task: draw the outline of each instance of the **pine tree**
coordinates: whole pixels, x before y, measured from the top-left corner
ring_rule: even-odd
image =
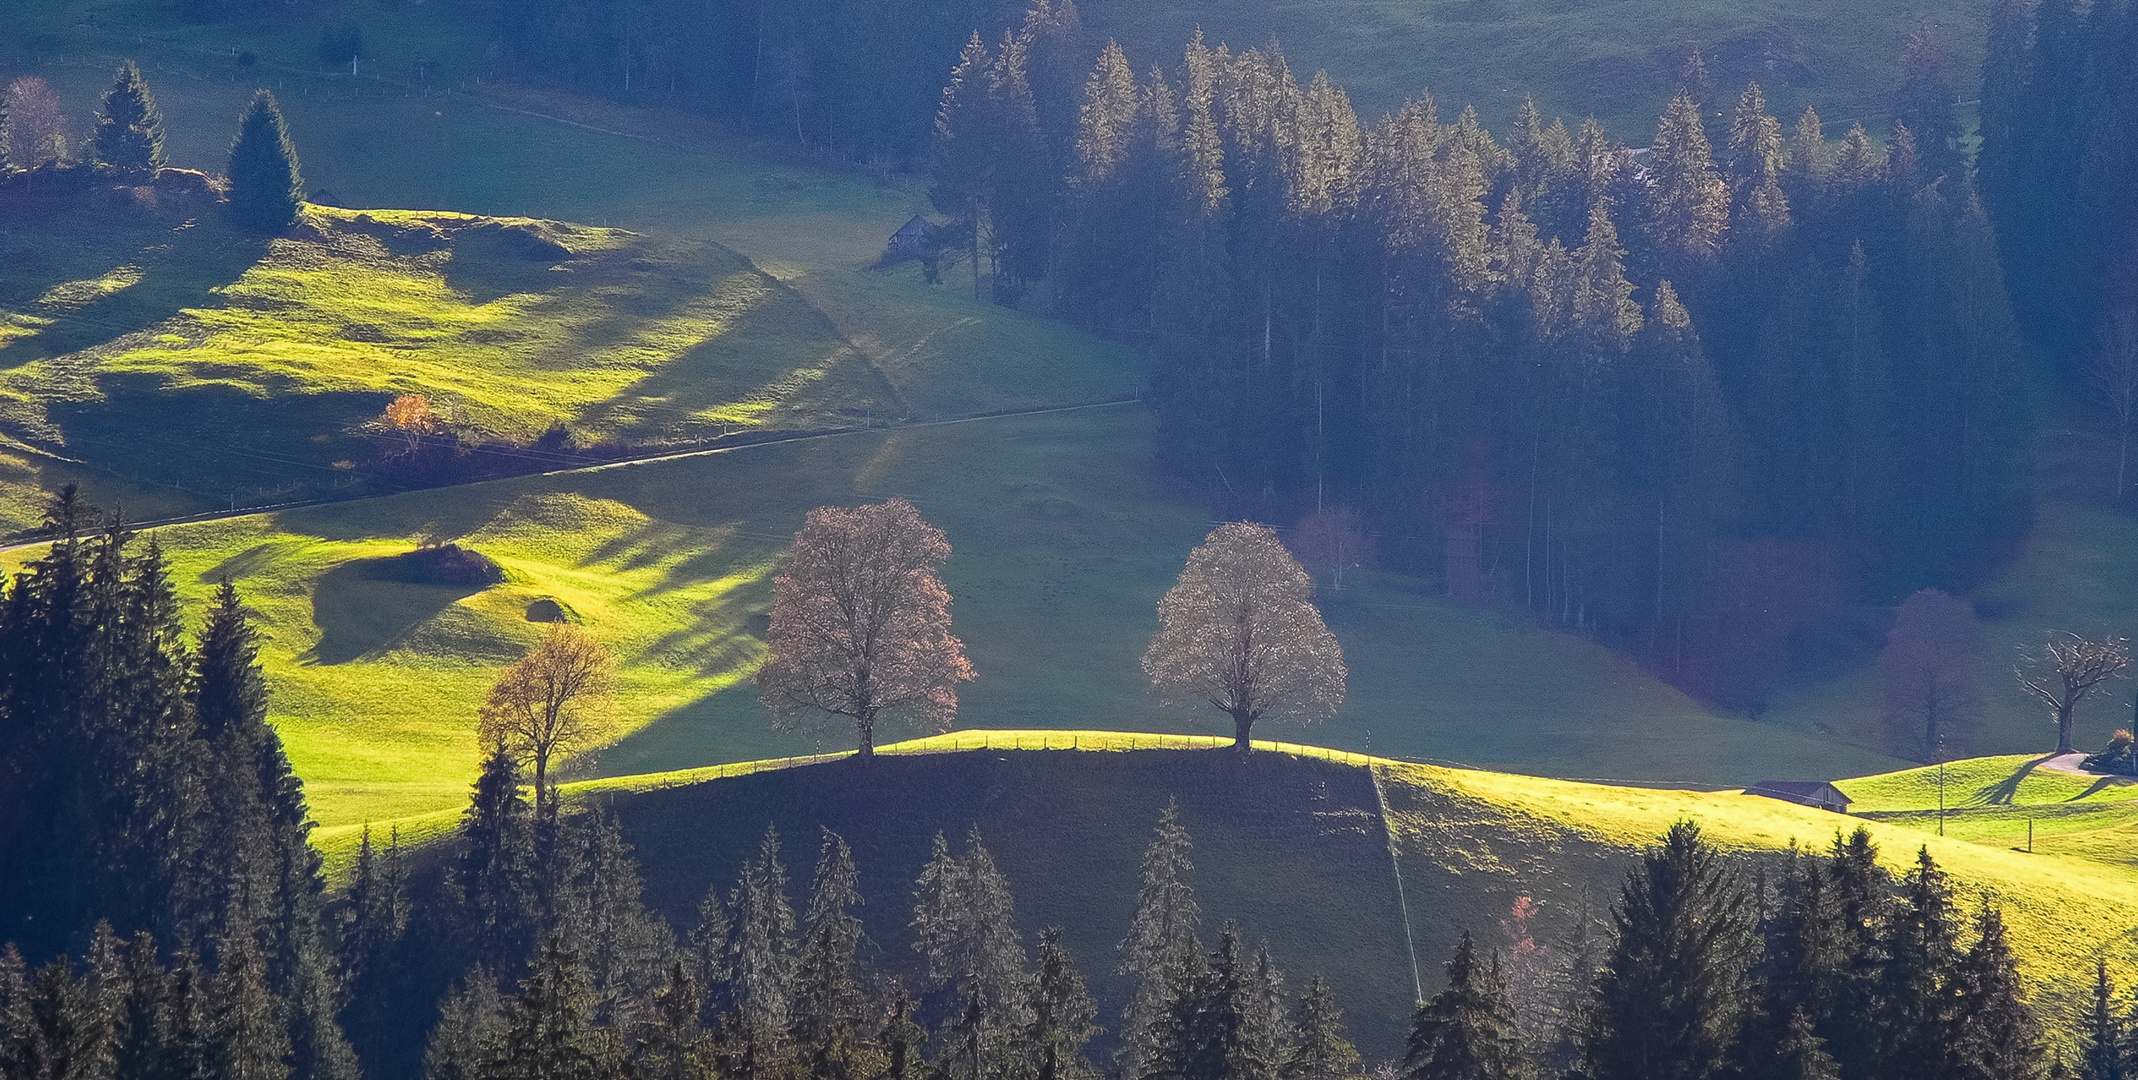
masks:
[[[1139,1078],[1151,1066],[1154,1049],[1147,1041],[1185,969],[1193,964],[1202,947],[1197,938],[1201,913],[1185,875],[1193,868],[1188,856],[1193,842],[1180,822],[1177,804],[1170,800],[1161,813],[1154,838],[1143,856],[1141,883],[1129,932],[1116,949],[1121,959],[1117,971],[1135,981],[1122,1015],[1120,1062],[1126,1075]]]
[[[1359,1053],[1349,1039],[1333,994],[1321,976],[1315,975],[1297,1001],[1292,1022],[1293,1041],[1287,1051],[1280,1073],[1282,1080],[1334,1080],[1355,1074],[1361,1061]]]
[[[1447,966],[1447,988],[1420,1006],[1415,1014],[1399,1069],[1402,1080],[1512,1080],[1521,1075],[1522,1066],[1512,1001],[1497,963],[1478,958],[1472,937],[1466,930]]]
[[[1019,988],[1024,979],[1025,956],[1013,924],[1014,908],[1006,883],[986,851],[976,827],[967,837],[963,856],[953,857],[939,834],[915,891],[914,947],[927,960],[930,985],[955,988],[960,1000],[978,999],[990,1018],[1008,1015],[1023,998]]]
[[[1695,824],[1679,821],[1630,876],[1612,913],[1619,937],[1597,987],[1596,1006],[1583,1039],[1581,1075],[1591,1080],[1694,1080],[1722,1075],[1741,1028],[1751,927],[1748,901],[1720,852],[1707,843]]]
[[[1944,73],[1942,53],[1926,28],[1912,32],[1905,46],[1904,79],[1893,101],[1895,121],[1914,133],[1928,177],[1955,173],[1962,164],[1958,142],[1961,130],[1955,108],[1957,97]]]
[[[964,49],[943,93],[936,117],[931,154],[929,198],[937,211],[951,217],[950,231],[967,245],[972,268],[974,300],[980,299],[980,248],[982,231],[992,195],[992,166],[997,159],[994,116],[988,84],[988,72],[993,62],[976,30]]]
[[[460,896],[465,944],[475,962],[496,971],[516,971],[531,953],[535,918],[533,829],[527,802],[520,790],[521,776],[514,758],[499,747],[486,759],[460,826],[463,848],[453,872],[453,884]]]
[[[1715,168],[1698,105],[1683,91],[1669,103],[1645,163],[1650,181],[1648,232],[1657,249],[1673,259],[1699,259],[1718,253],[1728,223],[1729,191]]]
[[[1582,335],[1587,356],[1598,359],[1624,349],[1645,323],[1640,305],[1632,299],[1633,285],[1626,277],[1624,263],[1625,249],[1619,246],[1619,236],[1610,216],[1607,202],[1597,201],[1590,210],[1587,231],[1582,246],[1573,253],[1572,316]]]
[[[700,1025],[701,995],[685,964],[679,960],[670,964],[667,983],[654,998],[651,1017],[643,1023],[632,1053],[628,1071],[631,1076],[645,1080],[697,1080],[709,1074],[707,1037]],[[829,1075],[820,1071],[815,1076]]]
[[[863,993],[856,969],[856,954],[863,940],[862,922],[851,911],[863,903],[858,891],[858,875],[845,840],[825,828],[804,921],[804,939],[798,964],[794,997],[794,1040],[810,1061],[814,1076],[828,1075],[834,1060],[850,1058],[862,1027]]]
[[[289,1028],[268,983],[267,966],[250,923],[236,908],[216,941],[216,972],[213,982],[212,1039],[216,1074],[229,1080],[283,1080],[291,1075],[289,1060],[292,1050]]]
[[[1139,103],[1138,89],[1124,53],[1116,42],[1109,40],[1086,84],[1076,145],[1081,182],[1087,185],[1108,181],[1128,155]]]
[[[153,183],[165,164],[164,132],[162,119],[154,98],[134,62],[128,59],[120,66],[113,86],[106,92],[90,142],[92,160],[110,167],[117,177],[132,184]]]
[[[733,1009],[746,1037],[762,1054],[781,1044],[789,1028],[794,1000],[794,935],[797,923],[787,894],[788,876],[779,856],[780,844],[776,830],[768,826],[756,857],[746,864],[728,905],[731,922],[726,952]]]
[[[1833,164],[1830,179],[1835,188],[1843,192],[1861,191],[1877,184],[1883,177],[1883,162],[1879,153],[1860,123],[1855,123],[1844,137],[1841,149]]]
[[[547,936],[517,997],[507,1002],[483,1070],[489,1076],[522,1077],[532,1080],[601,1080],[611,1074],[615,1054],[608,1033],[594,1022],[595,999],[588,975],[579,958],[557,935]]]
[[[1951,1075],[1957,1018],[1954,1009],[1961,956],[1956,944],[1956,928],[1948,877],[1928,854],[1926,845],[1919,853],[1916,865],[1901,882],[1899,898],[1879,936],[1885,960],[1879,974],[1874,1020],[1878,1038],[1876,1059],[1880,1075],[1895,1080],[1933,1080]]]
[[[1780,883],[1777,907],[1760,927],[1765,943],[1755,972],[1756,1002],[1743,1037],[1744,1071],[1749,1080],[1798,1080],[1811,1075],[1824,1075],[1837,1069],[1819,1030],[1829,1022],[1849,958],[1842,950],[1841,914],[1825,866],[1815,857],[1792,852],[1790,864]]]
[[[1022,1038],[1020,1057],[1036,1064],[1036,1080],[1073,1080],[1094,1075],[1081,1052],[1096,1032],[1097,1007],[1064,944],[1060,927],[1043,930],[1038,943],[1038,970],[1028,986],[1025,1010],[1030,1019]]]
[[[245,226],[268,232],[279,232],[293,221],[303,202],[304,189],[296,150],[272,92],[259,89],[245,111],[229,160],[230,204],[234,216]]]
[[[1798,189],[1800,200],[1821,191],[1829,176],[1832,165],[1823,134],[1823,125],[1815,110],[1808,107],[1796,122],[1788,154],[1788,170]]]
[[[2090,1007],[2083,1020],[2080,1032],[2080,1051],[2079,1080],[2124,1080],[2126,1073],[2124,1037],[2122,1018],[2114,1008],[2114,989],[2108,974],[2105,958],[2097,958],[2097,971]]]
[[[1953,1068],[1944,1075],[1952,1080],[2028,1080],[2038,1074],[2043,1055],[2037,1023],[2023,1000],[2019,976],[2000,912],[1986,903],[1978,918],[1978,938],[1958,965],[1955,977],[1957,1003],[1952,1052]]]
[[[492,1075],[489,1063],[503,1029],[505,1006],[494,977],[480,965],[469,972],[462,986],[439,1003],[439,1017],[430,1034],[423,1057],[424,1080],[487,1080]]]

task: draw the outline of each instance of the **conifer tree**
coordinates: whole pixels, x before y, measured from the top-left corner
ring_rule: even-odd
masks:
[[[1831,183],[1842,192],[1854,192],[1870,188],[1883,178],[1883,162],[1878,150],[1860,124],[1856,122],[1844,137],[1841,148],[1832,166]]]
[[[929,198],[937,211],[952,218],[950,230],[967,245],[972,272],[974,300],[980,299],[980,241],[992,193],[991,167],[996,159],[993,113],[987,75],[992,64],[986,47],[975,30],[961,55],[942,96],[935,122],[931,154]]]
[[[1683,91],[1668,104],[1645,165],[1650,178],[1649,219],[1650,236],[1657,249],[1674,259],[1698,259],[1718,253],[1728,223],[1729,191],[1716,169],[1697,103]]]
[[[2089,1008],[2082,1021],[2079,1033],[2080,1047],[2079,1080],[2126,1080],[2125,1039],[2121,1017],[2115,1008],[2114,989],[2107,970],[2105,957],[2097,958],[2097,971]]]
[[[111,168],[117,177],[132,184],[153,183],[165,164],[164,132],[162,119],[154,98],[133,60],[121,64],[113,86],[106,92],[89,145],[92,159]]]
[[[1934,1080],[1951,1075],[1957,1019],[1955,1008],[1961,955],[1956,943],[1957,930],[1947,875],[1929,855],[1926,847],[1919,851],[1917,863],[1900,883],[1899,897],[1878,939],[1884,959],[1878,978],[1875,1017],[1878,1039],[1876,1059],[1880,1075],[1895,1080]]]
[[[1953,173],[1961,165],[1958,142],[1961,130],[1955,108],[1957,96],[1946,78],[1941,50],[1926,28],[1919,28],[1911,34],[1904,49],[1904,80],[1893,101],[1895,122],[1913,132],[1928,178]]]
[[[629,1075],[647,1080],[698,1080],[709,1073],[709,1046],[700,1022],[702,1003],[697,983],[692,979],[683,960],[670,963],[666,985],[653,998],[651,1016],[641,1023],[628,1067]],[[829,1075],[819,1070],[817,1076]]]
[[[226,1014],[218,1006],[219,980],[206,970],[196,949],[189,942],[181,944],[173,957],[157,1010],[156,1037],[153,1054],[143,1056],[149,1064],[148,1076],[193,1077],[215,1076],[223,1065],[222,1020]]]
[[[1591,1080],[1701,1080],[1722,1075],[1741,1029],[1751,925],[1748,901],[1720,852],[1706,842],[1697,825],[1682,821],[1672,826],[1660,847],[1648,853],[1628,879],[1612,914],[1619,938],[1597,987],[1595,1008],[1583,1037],[1581,1075]]]
[[[1744,1071],[1749,1080],[1793,1080],[1836,1073],[1837,1068],[1820,1030],[1829,1023],[1849,957],[1843,952],[1841,914],[1826,868],[1816,857],[1794,852],[1778,889],[1778,905],[1760,928],[1765,943],[1755,972],[1756,1000],[1743,1036]]]
[[[1788,168],[1802,195],[1815,194],[1823,187],[1830,173],[1831,162],[1823,132],[1823,125],[1815,109],[1808,107],[1795,124],[1788,154]]]
[[[1013,924],[1014,910],[1008,887],[985,848],[976,827],[968,835],[962,857],[951,857],[947,845],[939,835],[915,891],[914,947],[927,961],[930,984],[955,987],[961,1000],[978,999],[989,1016],[1006,1016],[1021,1002],[1026,958]]]
[[[507,1002],[483,1068],[488,1076],[531,1078],[535,1080],[603,1080],[613,1072],[615,1051],[607,1032],[594,1023],[595,1000],[588,974],[575,953],[555,934],[546,937],[518,996]]]
[[[216,1075],[234,1080],[283,1080],[292,1074],[288,1061],[292,1051],[290,1031],[268,983],[267,966],[250,923],[241,910],[235,908],[216,941],[216,973],[212,983],[212,1035]]]
[[[565,846],[567,858],[557,871],[547,928],[558,933],[586,967],[594,996],[596,1022],[613,1025],[651,997],[661,985],[676,943],[665,923],[644,906],[642,880],[614,814],[605,806],[571,816]]]
[[[1587,356],[1598,359],[1624,349],[1645,323],[1640,305],[1632,299],[1634,287],[1625,274],[1623,250],[1606,201],[1598,201],[1591,207],[1584,242],[1573,254],[1571,309],[1575,324],[1579,327]]]
[[[1127,156],[1139,105],[1139,92],[1124,52],[1116,42],[1109,40],[1087,82],[1079,119],[1079,132],[1076,145],[1081,182],[1087,185],[1108,181]]]
[[[1037,970],[1027,989],[1025,1011],[1030,1020],[1023,1035],[1021,1056],[1036,1068],[1035,1080],[1073,1080],[1094,1075],[1083,1057],[1082,1049],[1096,1033],[1097,1007],[1064,944],[1059,926],[1043,930],[1038,943]]]
[[[1149,1039],[1176,988],[1202,950],[1197,938],[1201,913],[1185,875],[1193,867],[1188,858],[1192,840],[1179,820],[1177,803],[1169,799],[1143,857],[1141,883],[1129,932],[1116,949],[1121,959],[1117,971],[1135,981],[1122,1015],[1120,1062],[1126,1075],[1139,1078],[1151,1067],[1155,1051]]]
[[[233,145],[227,171],[230,181],[230,207],[235,217],[245,226],[267,232],[279,232],[293,221],[303,202],[304,190],[296,149],[271,91],[258,90],[242,117],[239,133]]]
[[[2043,1055],[2036,1021],[2024,1003],[2019,977],[2000,912],[1986,903],[1977,920],[1978,936],[1958,965],[1955,976],[1956,1028],[1953,1035],[1951,1080],[2025,1080],[2038,1074]]]
[[[532,948],[535,916],[533,829],[517,763],[501,748],[493,750],[473,787],[473,794],[461,824],[463,849],[452,875],[461,903],[466,944],[475,962],[496,971],[515,971],[528,957]]]
[[[489,1080],[491,1055],[496,1051],[506,1009],[493,975],[479,965],[469,972],[462,986],[441,1001],[439,1018],[430,1033],[423,1057],[424,1080]]]
[[[862,924],[852,911],[863,903],[858,891],[858,875],[845,840],[825,828],[803,924],[804,938],[797,968],[794,1001],[794,1040],[810,1060],[813,1074],[821,1076],[833,1068],[832,1062],[850,1057],[861,1030],[865,999],[856,969],[856,954],[863,940]]]
[[[728,905],[731,920],[726,951],[731,1002],[746,1039],[763,1053],[783,1043],[790,1026],[794,1001],[794,937],[796,922],[787,891],[788,877],[779,855],[780,843],[776,830],[768,826],[756,857],[746,864]]]
[[[1399,1074],[1402,1080],[1512,1080],[1521,1075],[1522,1065],[1512,1000],[1497,962],[1478,957],[1470,932],[1465,931],[1447,966],[1447,988],[1419,1006],[1414,1016]]]
[[[1361,1061],[1359,1053],[1349,1039],[1332,991],[1321,976],[1316,975],[1309,982],[1296,1004],[1291,1025],[1293,1040],[1287,1051],[1280,1073],[1281,1080],[1334,1080],[1355,1074]]]

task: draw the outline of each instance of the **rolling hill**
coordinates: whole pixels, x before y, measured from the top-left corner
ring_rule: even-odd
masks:
[[[1696,820],[1713,842],[1768,866],[1792,847],[1823,849],[1839,830],[1865,824],[1897,873],[1925,846],[1954,876],[1964,909],[1990,897],[2006,911],[2032,996],[2053,1017],[2072,1016],[2097,954],[2125,966],[2138,922],[2138,867],[2064,854],[2030,854],[1887,822],[1866,822],[1738,793],[1633,788],[1430,766],[1283,743],[1262,743],[1246,761],[1217,747],[1223,740],[1096,732],[967,732],[884,747],[873,766],[842,756],[583,782],[566,788],[573,797],[607,799],[644,864],[649,900],[678,928],[694,925],[696,904],[710,886],[726,888],[769,824],[784,838],[790,867],[807,865],[819,827],[838,831],[853,843],[876,962],[895,972],[912,967],[906,922],[911,884],[937,831],[956,841],[976,827],[1012,885],[1025,938],[1059,924],[1108,1016],[1117,1016],[1126,989],[1111,960],[1132,908],[1140,854],[1161,806],[1174,799],[1195,842],[1193,879],[1209,930],[1235,918],[1299,985],[1316,972],[1330,978],[1354,1035],[1370,1058],[1396,1055],[1415,994],[1438,989],[1441,965],[1465,928],[1494,948],[1508,943],[1500,925],[1519,896],[1542,903],[1533,932],[1549,950],[1570,927],[1585,899],[1599,916],[1637,853],[1678,819]],[[451,828],[450,811],[410,825],[405,837]],[[324,840],[345,859],[356,831],[335,829]]]

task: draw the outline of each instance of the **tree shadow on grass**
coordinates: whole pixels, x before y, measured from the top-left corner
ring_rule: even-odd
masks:
[[[1990,805],[2008,805],[2014,802],[2018,788],[2023,782],[2037,767],[2056,756],[2052,754],[2029,761],[2016,770],[2012,774],[1989,789],[1986,800]]]
[[[301,659],[309,664],[332,665],[350,662],[387,649],[406,638],[458,600],[482,591],[487,586],[416,584],[395,580],[397,570],[391,558],[357,560],[338,566],[318,579],[313,594],[313,620],[321,632],[319,643]]]

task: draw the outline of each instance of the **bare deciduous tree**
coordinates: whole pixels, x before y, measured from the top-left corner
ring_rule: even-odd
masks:
[[[69,150],[68,124],[57,96],[41,77],[25,76],[13,80],[0,98],[0,149],[4,149],[7,164],[26,171],[65,164]]]
[[[1326,578],[1333,590],[1342,590],[1345,571],[1366,565],[1371,559],[1371,541],[1363,530],[1360,514],[1350,509],[1319,511],[1302,520],[1286,538],[1286,545],[1304,567],[1317,576]]]
[[[1192,552],[1179,581],[1158,604],[1161,624],[1142,661],[1154,688],[1171,704],[1193,707],[1207,703],[1233,717],[1237,749],[1247,752],[1253,722],[1270,713],[1306,722],[1328,719],[1342,702],[1347,673],[1339,644],[1311,602],[1311,581],[1268,526],[1232,522],[1218,527]]]
[[[1981,633],[1967,605],[1937,589],[1923,589],[1902,603],[1879,666],[1888,747],[1901,756],[1924,761],[1940,761],[1966,756],[1982,704],[1974,672],[1981,648]]]
[[[2115,305],[2105,326],[2093,373],[2095,388],[2116,419],[2119,451],[2115,496],[2120,501],[2127,489],[2130,444],[2134,423],[2138,423],[2138,305]]]
[[[2073,712],[2080,701],[2099,684],[2119,675],[2129,662],[2128,639],[2107,637],[2097,641],[2069,632],[2056,632],[2039,649],[2024,653],[2025,665],[2014,669],[2022,686],[2049,706],[2058,729],[2057,755],[2073,753],[2072,734]]]
[[[930,730],[947,730],[956,714],[955,684],[974,678],[960,640],[950,632],[950,595],[936,572],[951,552],[943,532],[926,523],[906,500],[894,499],[886,503],[853,508],[825,507],[810,511],[783,572],[775,580],[767,642],[769,654],[755,677],[760,696],[782,726],[799,714],[819,712],[854,720],[861,758],[873,756],[875,724],[886,715],[909,717]]]
[[[614,662],[606,647],[578,626],[568,623],[552,623],[534,650],[501,674],[480,711],[480,737],[485,748],[500,747],[533,769],[538,810],[550,799],[547,776],[553,757],[602,744],[613,730],[612,705]]]

